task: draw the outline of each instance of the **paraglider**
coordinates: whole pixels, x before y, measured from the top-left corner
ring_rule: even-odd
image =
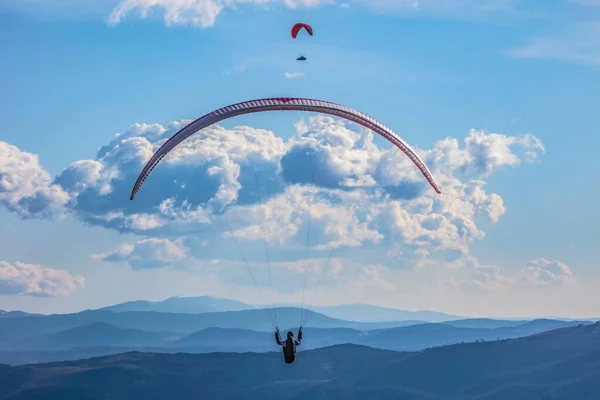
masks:
[[[433,176],[421,158],[403,139],[390,129],[378,121],[363,113],[342,105],[322,100],[303,98],[264,98],[237,103],[217,109],[195,120],[180,130],[164,143],[154,154],[143,168],[134,185],[129,200],[133,200],[151,172],[164,157],[179,144],[195,133],[211,125],[233,117],[246,114],[270,111],[305,111],[322,113],[343,118],[356,123],[381,135],[408,156],[410,160],[414,163],[435,191],[441,195],[441,191]]]
[[[167,140],[152,156],[140,173],[134,185],[129,200],[133,200],[152,171],[173,149],[189,137],[203,129],[224,120],[240,115],[270,111],[304,111],[322,113],[342,118],[358,124],[382,136],[403,152],[417,167],[435,191],[441,195],[441,190],[426,165],[416,152],[400,137],[390,129],[378,121],[363,113],[342,105],[322,100],[303,98],[265,98],[245,101],[217,109],[197,119],[184,127]],[[299,333],[296,341],[292,332],[288,332],[286,341],[281,341],[277,324],[274,298],[273,301],[273,314],[270,309],[267,309],[274,323],[276,343],[282,347],[285,362],[289,364],[294,362],[296,355],[296,346],[300,345],[302,338],[302,328],[309,318],[308,309],[305,314],[302,309]],[[228,223],[226,225],[235,243],[235,237]],[[250,268],[242,253],[242,258],[251,274]],[[308,249],[310,229],[308,230],[306,244]],[[252,274],[255,285],[262,298],[260,290]],[[267,250],[267,266],[269,266],[269,258]],[[236,247],[241,252],[236,241]],[[304,308],[304,295],[302,303]]]
[[[308,33],[311,36],[313,36],[313,31],[312,27],[308,24],[304,23],[297,23],[292,27],[291,31],[291,35],[295,40],[300,30],[304,28]]]
[[[297,39],[296,38],[300,30],[305,29],[311,37],[313,35],[313,31],[312,27],[308,24],[304,23],[297,23],[292,27],[291,31],[291,35],[293,39]],[[299,57],[295,59],[298,61],[306,61],[306,57],[302,56]]]

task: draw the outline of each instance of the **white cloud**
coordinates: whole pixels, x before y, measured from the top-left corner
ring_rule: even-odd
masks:
[[[504,288],[510,288],[523,287],[527,288],[538,287],[555,287],[561,285],[571,284],[577,282],[570,266],[557,260],[551,261],[544,258],[535,259],[526,263],[525,266],[512,276],[508,276],[502,273],[498,266],[481,265],[478,260],[471,256],[464,259],[468,262],[466,267],[472,271],[465,281],[459,282],[461,288],[468,292],[481,294]]]
[[[72,275],[66,271],[47,268],[34,264],[28,264],[20,262],[11,263],[0,261],[0,295],[18,295],[43,297],[56,296],[67,296],[79,288],[84,287],[85,280],[83,277]]]
[[[557,260],[550,261],[544,258],[540,258],[529,261],[526,265],[526,271],[522,279],[522,283],[526,285],[539,286],[544,286],[569,283],[574,282],[574,276],[571,269],[568,265]]]
[[[456,180],[453,186],[445,185],[443,197],[428,196],[402,202],[395,201],[383,206],[382,213],[378,216],[381,229],[388,237],[390,242],[386,249],[389,259],[405,264],[409,262],[417,266],[425,266],[432,260],[449,263],[467,254],[470,246],[474,241],[484,239],[485,233],[475,224],[475,218],[480,215],[485,216],[492,222],[496,222],[505,211],[501,197],[494,194],[489,195],[483,189],[483,181],[470,181],[463,184]]]
[[[547,14],[550,9],[544,2],[527,2],[520,0],[398,0],[353,0],[344,2],[333,0],[50,0],[41,2],[40,0],[4,0],[3,5],[11,9],[33,13],[46,13],[73,17],[102,16],[112,25],[116,25],[131,17],[145,18],[161,18],[169,26],[191,26],[203,28],[214,26],[219,15],[227,10],[237,10],[243,7],[260,7],[265,10],[278,6],[292,9],[316,7],[335,3],[341,8],[363,6],[376,12],[395,13],[405,14],[410,13],[428,14],[453,18],[479,18],[500,13],[506,16],[539,16],[541,12]],[[569,5],[576,9],[598,6],[598,0],[560,0],[563,5]]]
[[[434,164],[440,168],[465,174],[486,176],[503,167],[515,167],[523,161],[530,163],[537,161],[540,153],[545,153],[545,148],[540,139],[530,134],[519,136],[507,136],[502,134],[479,131],[472,129],[464,141],[466,146],[462,150],[456,138],[447,138],[437,143],[432,152],[431,159]]]
[[[193,237],[174,240],[162,239],[144,239],[132,244],[126,243],[107,253],[91,255],[93,259],[114,263],[126,263],[134,270],[139,271],[151,269],[167,269],[176,268],[203,278],[216,278],[221,282],[240,286],[253,285],[253,277],[265,299],[270,290],[270,282],[280,301],[285,298],[291,299],[300,296],[303,288],[307,303],[312,299],[311,294],[318,286],[327,287],[335,283],[342,269],[356,269],[356,265],[350,261],[336,257],[324,258],[309,258],[286,261],[272,260],[268,263],[263,260],[242,260],[240,253],[230,254],[222,252],[217,255],[226,258],[212,258],[208,244],[200,245]],[[248,274],[248,267],[253,275]],[[305,278],[307,284],[302,286]]]
[[[218,16],[226,9],[233,9],[240,5],[248,4],[266,7],[266,6],[279,4],[287,8],[313,7],[334,2],[329,0],[123,0],[113,9],[109,19],[109,23],[114,25],[120,23],[124,18],[133,13],[137,12],[140,18],[148,18],[154,10],[162,13],[164,20],[167,25],[189,25],[204,28],[210,27],[214,25]]]
[[[167,239],[152,238],[141,240],[134,244],[125,243],[113,251],[102,254],[94,254],[91,258],[109,262],[127,262],[133,270],[137,270],[159,268],[167,268],[177,266],[183,263],[188,256],[188,250],[183,244],[183,239],[172,241]]]
[[[369,223],[371,216],[367,208],[371,200],[368,196],[360,193],[350,193],[340,190],[332,190],[296,185],[291,185],[282,193],[271,198],[266,203],[233,208],[224,216],[229,220],[235,236],[247,239],[261,239],[264,235],[270,243],[297,245],[303,242],[310,224],[311,245],[319,249],[343,246],[359,246],[367,241],[377,242],[384,238]]]
[[[459,286],[460,289],[467,293],[479,295],[484,295],[491,291],[497,290],[511,285],[511,281],[503,275],[500,269],[496,266],[479,265],[477,260],[472,257],[469,257],[469,265],[473,270],[469,276],[465,280],[456,282]]]
[[[561,35],[555,35],[541,36],[533,39],[528,43],[522,46],[506,51],[509,56],[522,59],[553,59],[573,63],[600,66],[600,22],[588,22],[569,25]]]
[[[251,248],[266,239],[269,246],[302,258],[309,232],[309,248],[320,255],[337,248],[362,248],[356,257],[370,263],[374,251],[381,265],[403,269],[441,263],[449,265],[468,255],[471,243],[486,237],[475,219],[483,216],[495,224],[506,211],[501,196],[486,190],[483,178],[504,168],[535,160],[545,150],[540,140],[531,134],[518,137],[476,131],[469,132],[462,149],[457,139],[447,138],[435,144],[431,150],[418,150],[442,186],[443,195],[436,195],[409,159],[396,149],[377,145],[372,132],[351,130],[346,122],[325,116],[315,116],[296,123],[297,134],[285,141],[270,131],[243,126],[227,129],[214,125],[187,139],[155,169],[134,201],[129,200],[131,185],[143,165],[163,142],[189,121],[175,122],[165,128],[158,124],[137,124],[99,149],[95,160],[80,160],[67,167],[55,180],[56,190],[69,200],[67,208],[86,223],[125,232],[139,233],[154,239],[105,255],[103,259],[128,261],[133,268],[175,266],[187,258],[182,247],[179,260],[158,255],[171,254],[167,249],[185,245],[172,239],[182,237],[211,241],[211,248],[222,249],[230,229],[235,237]],[[224,257],[204,250],[214,258]],[[42,181],[47,186],[49,177]]]
[[[230,131],[214,126],[187,141],[156,170],[135,202],[128,202],[129,182],[136,176],[140,166],[174,129],[178,129],[184,123],[173,123],[169,130],[156,125],[137,125],[128,133],[118,136],[107,146],[100,149],[97,160],[80,161],[70,166],[56,179],[75,199],[73,208],[85,221],[121,230],[148,233],[170,230],[174,233],[201,231],[215,221],[210,218],[224,206],[229,206],[224,217],[230,221],[235,235],[248,239],[259,239],[266,236],[269,241],[289,245],[299,241],[309,218],[314,230],[315,247],[361,246],[366,241],[377,244],[387,237],[402,244],[389,255],[430,256],[437,252],[448,255],[448,251],[467,253],[469,242],[484,237],[473,221],[477,214],[485,215],[495,223],[505,211],[499,195],[489,195],[483,190],[484,182],[473,180],[463,183],[450,175],[457,170],[487,175],[503,165],[517,166],[520,158],[509,149],[511,145],[518,144],[531,152],[544,146],[533,136],[519,139],[473,131],[466,140],[466,150],[460,150],[456,140],[447,139],[437,144],[432,152],[425,152],[426,157],[447,174],[439,176],[444,184],[444,196],[434,196],[423,188],[422,178],[406,158],[393,149],[380,149],[374,144],[372,134],[350,131],[343,122],[326,117],[315,117],[297,125],[298,136],[285,143],[271,132],[240,126]],[[305,185],[313,179],[309,175],[316,170],[315,187]],[[367,191],[347,189],[363,186]],[[314,165],[314,170],[310,172],[306,165]]]
[[[52,184],[50,174],[39,165],[38,156],[33,154],[22,151],[15,146],[0,141],[0,203],[12,211],[17,213],[24,218],[46,217],[57,211],[61,210],[69,200],[68,194],[58,185]]]
[[[293,79],[300,78],[305,76],[305,74],[301,72],[286,72],[285,71],[284,76],[286,79]]]
[[[388,269],[386,267],[378,265],[365,265],[360,268],[360,272],[356,277],[351,279],[346,285],[346,288],[352,293],[357,294],[368,293],[373,291],[380,292],[385,292],[389,293],[397,291],[396,286],[382,276]]]

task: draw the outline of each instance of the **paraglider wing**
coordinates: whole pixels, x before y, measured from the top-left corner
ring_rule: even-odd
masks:
[[[202,129],[226,119],[245,114],[272,111],[304,111],[321,113],[343,118],[361,125],[379,134],[389,141],[407,155],[418,168],[436,192],[441,195],[439,187],[428,168],[419,156],[406,142],[390,129],[368,115],[339,104],[321,100],[302,98],[266,98],[241,102],[220,108],[205,115],[190,123],[175,134],[162,145],[149,160],[138,177],[131,193],[130,200],[134,199],[143,184],[151,172],[164,157],[179,144],[187,138]]]
[[[313,31],[312,27],[308,24],[304,23],[297,23],[292,27],[291,32],[291,37],[295,39],[300,30],[303,28],[312,36],[313,35]]]

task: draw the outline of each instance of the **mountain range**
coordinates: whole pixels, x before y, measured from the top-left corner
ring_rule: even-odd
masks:
[[[93,323],[105,323],[123,328],[162,332],[167,327],[170,332],[181,334],[187,334],[208,328],[239,328],[259,331],[272,332],[274,327],[266,309],[202,313],[197,314],[132,311],[126,312],[115,312],[104,310],[88,310],[77,313],[45,315],[29,315],[19,318],[0,318],[0,339],[7,337],[23,337],[53,333]],[[361,322],[349,321],[328,317],[322,314],[312,312],[310,316],[310,326],[321,328],[347,328],[363,330],[381,329],[423,323],[422,321],[373,322]],[[283,329],[290,328],[297,329],[300,323],[301,310],[296,308],[276,308],[278,326]]]
[[[114,305],[100,308],[100,310],[105,310],[117,312],[147,311],[171,313],[188,313],[193,314],[210,312],[237,311],[252,309],[257,307],[235,300],[220,298],[209,296],[187,297],[178,296],[168,298],[162,301],[156,301],[138,300],[121,303]]]
[[[30,363],[69,360],[93,356],[107,355],[134,350],[167,353],[183,352],[202,353],[218,351],[231,352],[270,352],[275,346],[269,319],[265,310],[251,310],[194,314],[179,314],[156,312],[115,312],[103,310],[89,310],[74,314],[40,315],[28,315],[20,317],[0,318],[0,362],[16,365]],[[532,321],[507,321],[484,319],[460,320],[441,323],[425,323],[417,321],[401,321],[394,323],[366,323],[341,320],[314,313],[311,325],[304,329],[305,338],[303,348],[311,349],[347,343],[399,351],[410,351],[453,343],[514,338],[567,326],[591,323],[587,321],[536,320]],[[283,332],[291,327],[295,332],[301,310],[293,308],[279,308],[277,313]]]
[[[398,352],[357,345],[339,345],[300,352],[295,364],[285,365],[279,352],[259,353],[165,354],[132,352],[78,361],[13,367],[0,364],[0,398],[4,400],[49,399],[181,399],[315,399],[492,400],[593,400],[600,399],[600,322],[550,331],[521,338],[441,346],[415,352]]]
[[[316,307],[314,310],[330,317],[361,322],[388,322],[408,320],[416,320],[426,322],[443,322],[452,320],[463,319],[463,316],[453,315],[432,311],[423,310],[421,311],[411,311],[388,308],[366,304],[345,304],[341,305]]]
[[[264,308],[264,306],[255,306],[235,300],[207,296],[189,297],[177,296],[161,301],[151,301],[141,300],[131,301],[101,308],[100,310],[105,310],[117,312],[147,311],[177,313],[197,313],[247,310],[251,309]],[[410,320],[426,322],[439,322],[465,318],[460,316],[431,311],[410,311],[388,308],[366,304],[344,304],[333,306],[314,307],[314,311],[333,318],[359,322],[392,322]],[[279,304],[277,308],[302,308],[297,304],[289,304],[285,305]]]

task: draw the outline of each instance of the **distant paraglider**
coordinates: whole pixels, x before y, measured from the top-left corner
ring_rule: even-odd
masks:
[[[311,25],[304,23],[297,23],[292,27],[291,31],[291,35],[294,40],[297,36],[300,31],[300,30],[305,29],[311,37],[312,35],[313,37],[313,30],[311,26]],[[308,59],[304,56],[301,56],[295,59],[298,61],[305,61]]]

